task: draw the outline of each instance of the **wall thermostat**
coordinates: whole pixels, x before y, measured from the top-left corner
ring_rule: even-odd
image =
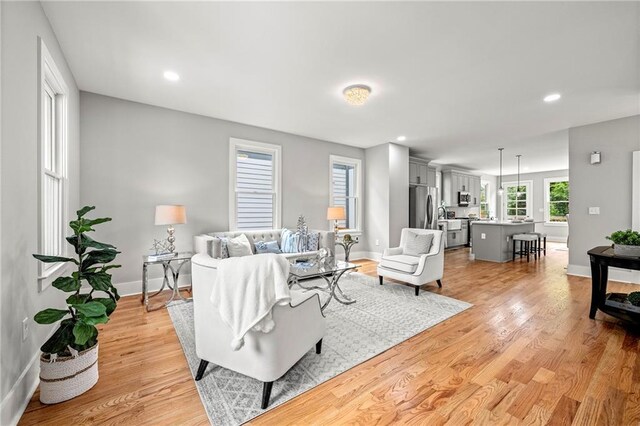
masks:
[[[595,151],[593,151],[590,155],[590,162],[592,165],[601,163],[601,152]]]

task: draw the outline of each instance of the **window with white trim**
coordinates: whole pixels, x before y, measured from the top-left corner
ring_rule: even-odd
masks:
[[[67,161],[67,133],[68,119],[67,112],[68,90],[63,78],[44,42],[40,38],[39,43],[40,54],[39,59],[40,78],[39,83],[40,115],[39,120],[39,156],[40,172],[39,176],[40,206],[40,226],[39,253],[52,256],[66,256],[65,230],[67,219],[68,200]],[[40,263],[39,277],[45,280],[41,288],[45,288],[64,265],[63,263]]]
[[[480,191],[480,218],[489,218],[491,213],[490,212],[489,202],[490,196],[490,186],[489,182],[482,181]]]
[[[545,190],[545,198],[544,202],[545,216],[545,220],[548,224],[567,225],[567,216],[569,213],[569,182],[568,177],[560,177],[556,178],[544,178]]]
[[[337,222],[341,232],[342,231],[356,232],[361,231],[361,193],[362,189],[361,160],[350,158],[331,155],[330,160],[331,179],[330,186],[330,206],[340,206],[345,208],[346,219]]]
[[[504,193],[504,201],[503,206],[504,216],[508,219],[523,218],[532,216],[532,181],[521,181],[519,188],[517,182],[503,183]]]
[[[275,229],[280,227],[281,146],[231,138],[230,143],[230,181],[232,187],[230,193],[230,229],[235,230],[246,230]]]

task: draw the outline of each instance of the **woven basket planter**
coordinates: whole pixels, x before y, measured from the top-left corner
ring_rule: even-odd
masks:
[[[614,244],[613,249],[614,247],[614,253],[616,256],[633,257],[640,257],[640,246],[624,245],[618,244]]]
[[[40,357],[40,401],[45,404],[53,404],[65,401],[73,398],[85,392],[94,386],[98,380],[98,343],[96,345],[84,351],[78,353],[77,356],[59,357],[52,361],[46,358],[44,354]]]

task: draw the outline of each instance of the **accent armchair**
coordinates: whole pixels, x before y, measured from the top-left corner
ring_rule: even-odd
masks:
[[[233,338],[231,329],[223,323],[218,311],[210,301],[213,286],[216,280],[217,265],[225,259],[215,259],[205,254],[196,254],[192,259],[192,274],[196,353],[201,360],[195,380],[199,381],[203,377],[209,362],[263,382],[262,410],[268,406],[273,382],[281,377],[315,345],[316,353],[321,353],[322,339],[326,330],[325,319],[321,311],[319,296],[315,293],[291,290],[291,302],[286,305],[278,305],[273,308],[273,319],[276,325],[268,334],[251,330],[244,336],[244,345],[237,351],[232,350],[230,344]]]
[[[445,240],[443,231],[439,230],[403,228],[402,231],[400,245],[399,247],[385,249],[380,262],[377,268],[377,273],[382,286],[384,277],[400,281],[406,283],[415,287],[415,296],[419,295],[420,286],[437,280],[438,287],[442,287],[442,280],[444,269],[444,246]],[[420,235],[425,234],[433,234],[433,239],[432,244],[428,253],[417,256],[409,255],[405,253],[405,245],[409,236],[409,232]]]

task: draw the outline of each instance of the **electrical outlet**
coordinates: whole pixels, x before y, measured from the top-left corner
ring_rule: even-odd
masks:
[[[379,246],[379,241],[377,238],[375,241],[375,245],[378,246]]]
[[[484,239],[482,240],[486,239],[486,234],[485,233],[481,233],[481,239]]]
[[[22,341],[24,341],[27,339],[29,332],[29,318],[27,317],[25,317],[22,322]]]
[[[589,207],[589,215],[599,215],[600,213],[600,208],[598,207]]]

